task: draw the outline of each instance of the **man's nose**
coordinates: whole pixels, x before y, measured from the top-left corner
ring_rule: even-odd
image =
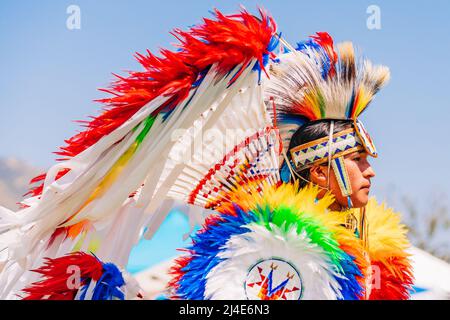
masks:
[[[374,169],[369,165],[365,171],[364,172],[364,176],[367,178],[371,178],[375,177],[376,174],[375,173]]]
[[[363,162],[363,164],[361,168],[360,168],[362,173],[365,178],[369,179],[375,177],[375,172],[367,158],[365,158]]]

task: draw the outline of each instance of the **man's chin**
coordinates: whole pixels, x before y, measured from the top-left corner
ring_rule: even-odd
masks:
[[[368,201],[368,196],[363,198],[358,199],[353,202],[353,208],[361,208],[367,205]]]
[[[365,190],[361,190],[351,198],[353,199],[352,200],[353,208],[361,208],[367,205],[369,198],[368,192],[363,191]]]

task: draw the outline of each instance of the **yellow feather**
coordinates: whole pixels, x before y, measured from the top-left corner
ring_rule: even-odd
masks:
[[[117,161],[111,169],[92,194],[86,204],[90,202],[94,199],[104,194],[104,193],[114,182],[125,167],[128,162],[134,154],[138,146],[138,142],[134,142],[128,149]]]
[[[325,227],[334,228],[343,223],[345,216],[341,213],[330,213],[328,208],[334,201],[334,196],[330,193],[325,194],[321,199],[317,199],[320,189],[316,186],[309,186],[298,190],[298,182],[291,184],[284,184],[278,187],[269,185],[265,181],[262,185],[262,192],[255,192],[257,183],[248,183],[242,186],[239,186],[221,197],[229,200],[226,202],[222,202],[219,208],[215,208],[220,212],[224,212],[232,202],[237,203],[245,210],[251,210],[259,206],[267,205],[271,208],[276,208],[281,205],[293,208],[300,214],[305,214],[316,217],[322,221]]]
[[[367,205],[366,210],[368,225],[369,249],[369,254],[373,260],[384,261],[390,257],[395,256],[407,256],[405,251],[410,245],[406,236],[407,230],[405,226],[401,222],[401,217],[399,213],[394,212],[391,208],[387,208],[383,202],[380,206],[373,197],[372,197]]]
[[[123,170],[128,162],[134,154],[138,146],[138,142],[134,142],[120,158],[116,162],[113,166],[108,172],[99,184],[86,201],[77,212],[68,218],[63,224],[65,224],[70,221],[74,219],[84,208],[96,198],[102,196],[114,182]],[[74,232],[73,236],[78,235],[81,231],[77,232]]]

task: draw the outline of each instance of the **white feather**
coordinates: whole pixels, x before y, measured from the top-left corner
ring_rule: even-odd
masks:
[[[170,157],[172,149],[178,145],[185,155],[193,154],[190,148],[198,134],[192,129],[197,120],[202,119],[201,127],[205,130],[215,128],[238,93],[240,89],[257,86],[257,80],[250,65],[230,88],[228,84],[233,72],[218,81],[215,68],[211,68],[200,86],[162,123],[161,115],[157,119],[136,152],[118,177],[102,196],[85,205],[87,199],[118,160],[135,140],[141,129],[131,130],[139,125],[142,129],[142,121],[167,99],[160,97],[151,102],[120,127],[72,159],[58,164],[50,169],[44,184],[44,191],[41,199],[33,198],[26,203],[31,206],[17,213],[17,218],[9,212],[0,212],[0,221],[1,257],[7,260],[0,276],[0,298],[14,298],[24,287],[37,280],[39,275],[29,271],[41,266],[45,257],[55,258],[77,249],[90,250],[90,242],[97,243],[97,255],[103,261],[113,262],[121,266],[125,266],[132,247],[138,240],[144,226],[149,226],[147,236],[151,236],[157,229],[168,213],[166,200],[172,196],[184,200],[186,195],[178,197],[176,191],[180,177],[188,166],[184,163],[175,163]],[[66,238],[62,235],[54,239],[54,244],[48,247],[50,238],[57,227],[68,226],[85,219],[91,220],[92,225],[87,235],[81,234],[74,239]],[[192,141],[190,145],[172,139],[173,132],[185,128],[191,133]],[[56,174],[65,167],[72,170],[59,180],[54,181]],[[195,222],[204,218],[203,211],[194,213],[190,222]],[[129,195],[139,189],[142,190],[132,199],[128,199]],[[259,111],[252,110],[255,119],[262,117]],[[233,108],[233,117],[238,116]]]
[[[302,299],[334,300],[338,298],[336,293],[340,287],[334,277],[335,273],[331,262],[321,247],[312,243],[305,233],[298,234],[293,226],[285,232],[276,225],[270,224],[271,231],[260,225],[253,223],[244,227],[251,230],[246,233],[232,236],[224,246],[224,250],[219,253],[218,257],[224,259],[208,273],[205,289],[205,299],[220,300],[235,299],[242,300],[247,299],[244,283],[251,267],[259,261],[274,258],[279,258],[293,265],[301,275],[303,290]]]

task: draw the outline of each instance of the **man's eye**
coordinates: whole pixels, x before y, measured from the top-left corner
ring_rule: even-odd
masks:
[[[354,160],[358,162],[362,159],[360,157],[358,157],[354,158]]]

